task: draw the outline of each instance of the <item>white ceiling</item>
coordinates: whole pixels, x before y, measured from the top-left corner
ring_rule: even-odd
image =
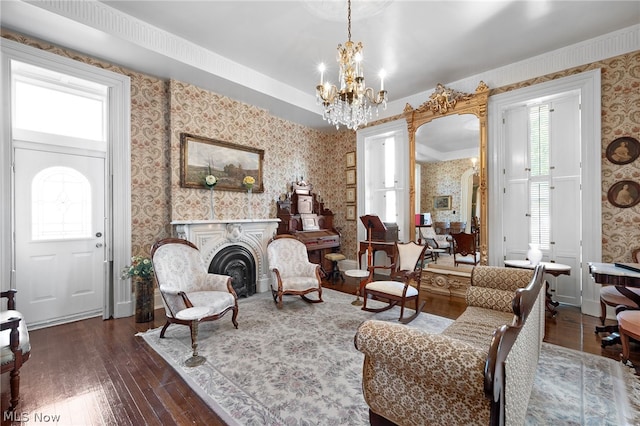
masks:
[[[321,0],[295,1],[87,1],[81,6],[69,6],[73,2],[2,0],[0,4],[1,26],[35,37],[47,40],[78,51],[160,77],[180,79],[268,110],[275,115],[315,128],[328,129],[315,102],[315,87],[319,79],[318,64],[323,62],[329,67],[325,76],[335,83],[337,79],[336,47],[347,39],[346,1]],[[386,71],[385,87],[388,91],[391,113],[399,113],[412,95],[432,91],[436,84],[453,82],[640,23],[640,1],[426,1],[394,0],[376,1],[352,0],[352,40],[364,42],[366,83],[377,89],[379,85],[377,75],[380,68]],[[90,19],[95,12],[110,16],[110,23],[97,25]],[[195,57],[173,55],[170,48],[174,45]],[[131,25],[132,17],[145,21]]]

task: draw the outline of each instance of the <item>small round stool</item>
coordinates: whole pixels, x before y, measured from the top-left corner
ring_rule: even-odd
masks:
[[[623,363],[630,366],[633,366],[629,361],[629,337],[640,341],[640,310],[625,310],[617,313],[617,318],[622,346],[622,351],[621,358]]]
[[[328,260],[332,262],[332,271],[328,274],[327,278],[332,281],[333,285],[339,278],[344,283],[345,279],[340,270],[339,271],[338,261],[345,260],[346,258],[343,254],[339,253],[327,253],[324,257]]]
[[[190,322],[192,346],[193,352],[192,356],[185,361],[185,366],[190,367],[194,367],[203,364],[207,359],[203,356],[198,355],[197,348],[197,344],[198,324],[200,320],[212,314],[213,310],[208,307],[190,307],[192,308],[187,308],[180,311],[176,314],[176,319]]]

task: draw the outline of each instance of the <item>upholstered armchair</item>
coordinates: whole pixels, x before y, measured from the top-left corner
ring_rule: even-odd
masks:
[[[193,320],[178,319],[178,313],[188,308],[199,307],[208,308],[208,313],[197,321],[206,321],[217,320],[228,312],[232,313],[232,322],[237,329],[237,317],[238,311],[237,296],[232,286],[231,277],[223,275],[209,273],[197,247],[190,242],[182,239],[168,238],[157,242],[151,249],[151,256],[158,287],[161,294],[167,320],[159,335],[163,339],[166,329],[173,323],[187,325],[193,328]],[[195,344],[194,337],[192,333],[192,344]]]
[[[432,248],[443,249],[452,254],[452,244],[450,240],[448,235],[441,235],[436,233],[433,227],[421,227],[420,232],[421,238],[425,239],[428,246]]]
[[[322,302],[322,292],[320,270],[320,265],[309,262],[306,245],[291,235],[284,234],[275,236],[268,244],[267,251],[269,266],[274,276],[271,284],[273,297],[279,309],[283,307],[283,295],[298,295],[308,303],[317,303]],[[306,294],[318,292],[317,299],[309,299]]]
[[[10,384],[10,405],[7,411],[14,411],[19,401],[19,377],[20,369],[25,362],[29,359],[31,347],[28,331],[25,321],[22,314],[16,310],[15,301],[16,289],[1,292],[0,297],[7,298],[7,310],[0,311],[0,340],[1,362],[1,374],[10,373],[9,386]]]

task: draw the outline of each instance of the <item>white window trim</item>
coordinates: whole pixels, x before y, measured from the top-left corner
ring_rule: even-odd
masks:
[[[601,148],[601,69],[597,69],[489,97],[488,116],[490,120],[488,146],[489,172],[489,226],[489,265],[503,265],[502,232],[503,213],[501,208],[502,204],[503,171],[505,167],[505,143],[502,122],[502,113],[506,108],[534,99],[547,97],[579,89],[581,98],[581,164],[582,200],[581,208],[582,220],[582,250],[581,271],[574,271],[582,276],[582,313],[599,317],[599,286],[589,277],[588,262],[601,262],[602,252]]]

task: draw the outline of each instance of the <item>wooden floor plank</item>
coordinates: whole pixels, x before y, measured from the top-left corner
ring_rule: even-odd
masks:
[[[32,418],[36,413],[63,416],[59,424],[82,421],[88,424],[125,425],[160,425],[205,424],[213,426],[225,425],[218,416],[198,397],[172,368],[135,333],[164,325],[164,310],[158,309],[152,322],[138,325],[133,317],[106,321],[96,318],[30,332],[33,353],[21,371],[21,400],[17,411]],[[604,356],[618,360],[621,349],[619,345],[601,349],[599,336],[593,332],[599,322],[597,318],[580,314],[579,308],[561,305],[555,318],[547,316],[545,341],[565,347]],[[422,294],[426,302],[425,312],[454,319],[462,313],[466,306],[464,300],[445,296]],[[348,278],[345,283],[323,283],[324,287],[354,294],[359,281]],[[6,407],[8,400],[8,373],[2,376],[2,408]],[[631,360],[640,367],[640,345],[633,344]],[[3,420],[3,426],[11,423]]]

